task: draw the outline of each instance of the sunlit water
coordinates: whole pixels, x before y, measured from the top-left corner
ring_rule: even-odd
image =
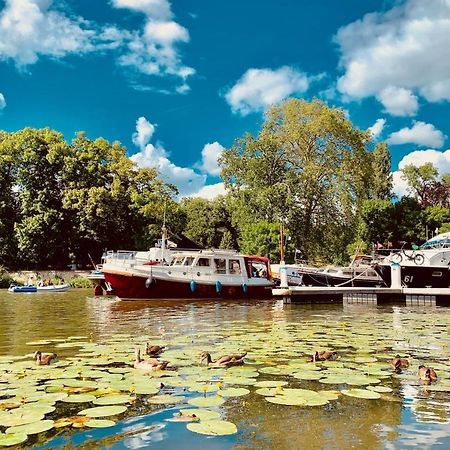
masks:
[[[156,337],[169,341],[181,336],[191,335],[195,346],[195,336],[210,335],[211,343],[226,343],[228,336],[236,336],[240,328],[260,332],[262,346],[257,351],[264,353],[264,336],[267,336],[267,364],[287,363],[289,359],[286,354],[295,354],[296,340],[289,342],[287,353],[283,353],[283,342],[278,336],[289,336],[289,332],[303,333],[311,350],[316,338],[319,343],[337,328],[353,327],[353,333],[360,333],[368,339],[380,324],[393,331],[390,337],[378,340],[392,352],[414,346],[424,363],[431,364],[439,362],[445,366],[449,360],[448,348],[450,321],[450,310],[433,308],[413,310],[401,307],[284,305],[278,301],[245,302],[122,302],[106,298],[90,298],[90,291],[74,290],[66,293],[30,294],[16,294],[0,291],[0,355],[25,355],[37,349],[25,343],[43,339],[64,339],[76,335],[89,336],[90,341],[100,343],[119,333],[128,334],[138,339]],[[367,400],[342,396],[324,406],[308,407],[285,406],[269,403],[249,385],[250,395],[228,399],[222,406],[213,408],[221,412],[222,418],[236,424],[238,433],[227,436],[205,436],[188,431],[185,424],[164,421],[181,408],[191,407],[185,403],[174,406],[152,405],[150,409],[132,408],[114,427],[101,429],[59,429],[33,436],[21,447],[26,448],[136,449],[141,448],[170,449],[221,449],[378,448],[407,448],[419,445],[426,448],[442,445],[450,448],[450,392],[426,392],[416,383],[394,378],[383,384],[393,387],[393,393],[379,400]],[[289,380],[289,386],[315,390],[345,388],[345,386],[324,386],[316,381],[300,381],[289,376],[261,374],[258,380]],[[48,346],[42,351],[57,351],[60,358],[74,356],[76,349]],[[251,354],[252,341],[247,343],[242,333],[240,346]],[[318,322],[327,325],[317,333]],[[411,343],[411,336],[417,336],[418,342]],[[317,330],[308,335],[310,326]],[[304,353],[299,351],[298,358],[304,358]],[[345,359],[345,350],[340,353]],[[406,375],[416,373],[405,371]]]

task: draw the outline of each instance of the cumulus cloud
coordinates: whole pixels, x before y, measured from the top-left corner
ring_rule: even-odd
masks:
[[[220,175],[221,170],[218,164],[218,160],[222,153],[225,149],[221,144],[217,142],[206,144],[203,148],[201,153],[202,157],[201,163],[197,165],[201,171],[209,175],[216,176]]]
[[[170,159],[170,155],[160,143],[153,144],[149,142],[153,136],[156,126],[148,121],[145,117],[140,117],[136,123],[136,131],[133,135],[133,142],[139,147],[140,151],[129,158],[136,163],[138,167],[153,167],[157,168],[162,178],[166,182],[171,183],[177,186],[179,190],[180,196],[189,196],[194,195],[202,191],[205,187],[207,176],[206,174],[200,174],[191,168],[181,167],[173,163]]]
[[[35,63],[41,55],[59,58],[69,54],[80,54],[93,51],[98,40],[95,31],[88,22],[79,17],[70,17],[62,12],[51,9],[52,0],[6,0],[4,9],[0,12],[0,58],[5,60],[11,59],[20,67]]]
[[[234,113],[238,113],[242,115],[246,115],[252,112],[263,111],[269,106],[279,102],[291,95],[296,94],[301,94],[307,91],[311,80],[306,74],[288,66],[284,66],[276,70],[268,69],[249,69],[238,81],[233,87],[226,92],[225,98]]]
[[[173,16],[170,4],[167,0],[113,0],[113,6],[120,8],[125,8],[145,14],[145,23],[142,30],[136,30],[126,44],[126,49],[119,59],[119,65],[130,67],[139,72],[146,75],[170,75],[181,79],[181,84],[175,90],[179,93],[186,93],[189,89],[186,79],[196,73],[194,69],[183,64],[177,48],[179,43],[187,43],[190,39],[188,30],[173,20]]]
[[[186,81],[195,71],[183,64],[177,46],[190,40],[188,30],[173,20],[170,3],[166,0],[112,0],[112,5],[117,8],[126,8],[145,15],[145,19],[142,28],[130,31],[111,25],[102,26],[78,16],[65,12],[63,3],[50,0],[5,0],[5,6],[0,12],[0,60],[11,60],[21,69],[37,62],[40,57],[62,58],[71,54],[81,55],[92,52],[113,51],[119,65],[133,69],[135,72],[147,75],[168,76],[176,79],[175,92],[186,93],[190,89]]]
[[[214,184],[205,186],[197,192],[189,196],[192,197],[198,197],[210,200],[214,199],[219,196],[222,195],[226,195],[227,191],[226,191],[224,183],[218,183]]]
[[[385,119],[381,118],[380,118],[376,120],[376,121],[372,126],[368,128],[368,130],[371,134],[373,139],[377,139],[381,134],[384,128],[386,121]]]
[[[3,110],[6,106],[6,101],[4,96],[1,92],[0,95],[0,110]]]
[[[392,133],[387,140],[387,143],[396,145],[405,144],[415,144],[421,146],[428,146],[438,148],[442,147],[446,137],[441,131],[437,129],[431,124],[419,121],[416,121],[411,128],[405,127],[396,132]]]
[[[419,167],[430,162],[437,168],[440,176],[446,173],[450,173],[450,148],[443,152],[433,149],[429,149],[425,150],[417,150],[405,155],[399,163],[398,167],[398,171],[393,172],[393,180],[394,192],[399,198],[407,194],[408,188],[406,181],[402,179],[402,174],[401,170],[408,165],[412,165]]]
[[[386,112],[394,116],[413,116],[417,113],[419,106],[417,97],[410,90],[403,88],[397,88],[392,86],[388,86],[380,91],[377,97],[384,107]]]
[[[430,102],[450,99],[450,67],[448,55],[448,44],[450,40],[450,2],[446,0],[427,2],[420,0],[406,0],[387,11],[367,14],[361,19],[341,28],[335,37],[341,52],[340,64],[344,72],[337,82],[338,91],[352,98],[358,99],[374,95],[382,102],[388,112],[397,115],[413,115],[417,110],[417,93]],[[385,90],[387,85],[396,91],[395,99],[390,99]]]

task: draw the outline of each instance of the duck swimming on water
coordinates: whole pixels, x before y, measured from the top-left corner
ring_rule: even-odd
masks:
[[[165,347],[164,346],[154,345],[149,345],[149,343],[146,343],[146,349],[145,353],[150,356],[156,356],[164,351]]]
[[[141,359],[140,354],[140,349],[137,347],[135,350],[135,357],[134,368],[149,371],[165,370],[169,362],[167,361],[161,361],[155,358],[151,358],[146,360]]]
[[[391,363],[395,370],[398,371],[402,369],[403,368],[408,368],[410,364],[410,363],[408,358],[400,357],[400,355],[396,355],[393,359]]]
[[[437,375],[435,371],[432,367],[425,367],[424,365],[420,365],[418,369],[418,378],[426,384],[437,381],[438,376]]]
[[[338,357],[337,352],[335,351],[322,351],[320,352],[316,351],[308,360],[310,362],[323,361],[330,360],[335,361]]]
[[[53,353],[43,353],[40,351],[36,351],[33,356],[33,357],[36,361],[37,366],[38,365],[50,365],[50,363],[58,361],[57,360],[57,354]]]
[[[201,353],[201,363],[206,359],[208,365],[210,364],[218,366],[229,367],[239,365],[244,365],[244,358],[248,352],[241,354],[237,354],[225,355],[221,357],[216,360],[212,360],[211,356],[209,352],[205,351]]]

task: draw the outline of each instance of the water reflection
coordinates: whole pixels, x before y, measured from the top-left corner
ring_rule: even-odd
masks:
[[[357,325],[362,316],[374,325],[390,323],[394,339],[373,339],[379,347],[395,348],[399,351],[412,351],[420,357],[442,362],[447,356],[449,320],[442,309],[411,309],[388,306],[381,308],[371,305],[283,305],[281,301],[227,302],[186,302],[182,301],[122,302],[107,298],[90,298],[90,291],[76,290],[64,293],[21,295],[0,291],[0,355],[20,355],[33,352],[36,348],[26,344],[30,341],[81,336],[99,343],[118,333],[167,339],[179,336],[191,336],[194,342],[198,333],[207,333],[212,342],[222,342],[225,336],[238,336],[246,346],[245,335],[239,332],[239,323],[249,332],[262,329],[271,343],[293,330],[307,331],[308,324],[324,321],[329,331],[335,333],[337,340],[345,340],[345,329],[352,328],[355,333],[370,340],[373,330]],[[271,404],[252,390],[249,396],[229,399],[222,407],[224,418],[237,424],[238,435],[212,438],[194,434],[186,430],[185,425],[164,421],[178,408],[166,409],[158,407],[150,414],[126,419],[110,429],[63,433],[46,443],[35,439],[34,445],[43,448],[93,448],[106,447],[114,449],[162,448],[230,449],[367,448],[401,448],[419,444],[429,447],[440,444],[450,445],[449,429],[450,407],[448,392],[424,392],[411,372],[392,382],[394,393],[376,401],[344,397],[323,407],[302,408]],[[290,386],[318,390],[317,383],[290,379]],[[44,348],[63,356],[71,356],[77,351],[70,348]],[[450,371],[440,370],[441,377],[450,378]],[[228,326],[232,322],[237,328],[232,330]],[[321,389],[333,389],[323,385]]]

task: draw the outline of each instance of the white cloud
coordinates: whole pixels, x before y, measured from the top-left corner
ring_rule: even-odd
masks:
[[[152,124],[144,117],[139,117],[136,123],[136,132],[133,134],[132,139],[133,143],[140,148],[144,148],[145,146],[150,140],[154,133],[156,125]]]
[[[201,171],[207,174],[214,176],[219,176],[221,171],[221,170],[218,164],[218,160],[222,153],[225,149],[221,144],[217,142],[206,144],[203,148],[201,153],[202,155],[202,161],[198,166]]]
[[[368,128],[368,130],[371,134],[373,139],[376,140],[381,134],[383,130],[386,123],[386,119],[380,118],[376,120],[376,121],[372,126]]]
[[[1,92],[0,95],[0,110],[3,110],[6,106],[6,101],[4,96]]]
[[[401,170],[408,165],[412,165],[419,167],[430,162],[437,168],[440,176],[446,173],[450,173],[450,149],[442,152],[434,149],[428,149],[426,150],[417,150],[405,155],[399,163],[398,167],[398,171],[393,172],[393,187],[394,192],[399,198],[407,194],[408,188],[406,181],[402,179],[402,175]]]
[[[88,22],[79,17],[70,17],[59,11],[50,9],[53,0],[6,0],[5,6],[0,15],[0,59],[13,59],[19,68],[36,62],[41,55],[59,58],[69,54],[80,54],[93,51],[96,43],[100,43],[95,30],[91,28]]]
[[[417,97],[410,90],[403,88],[397,88],[392,86],[388,86],[379,92],[377,96],[378,100],[383,104],[386,112],[394,116],[413,116],[417,113],[419,106]]]
[[[117,8],[125,8],[143,13],[156,19],[163,20],[171,19],[172,15],[170,4],[167,0],[112,0],[113,6]]]
[[[233,112],[246,115],[252,112],[261,111],[265,110],[268,106],[278,103],[287,97],[294,94],[301,94],[307,91],[311,79],[306,74],[288,66],[284,66],[276,70],[268,69],[249,69],[225,95],[226,100],[231,107]]]
[[[176,92],[185,93],[190,89],[185,80],[195,73],[194,69],[184,66],[176,45],[190,41],[188,30],[173,20],[170,4],[167,0],[112,0],[112,6],[119,8],[127,8],[145,14],[145,20],[141,29],[129,31],[112,25],[102,26],[64,11],[64,3],[51,0],[6,0],[4,8],[0,12],[0,60],[13,60],[18,68],[22,68],[36,63],[40,57],[62,58],[70,54],[82,55],[93,52],[113,51],[119,65],[131,68],[140,74],[174,77],[177,81]]]
[[[224,183],[216,183],[218,184],[209,185],[205,186],[202,188],[197,192],[189,196],[192,197],[198,197],[210,200],[214,199],[219,196],[222,195],[226,195],[227,193]]]
[[[185,80],[195,73],[194,69],[183,64],[177,48],[178,43],[187,43],[190,39],[188,30],[171,19],[173,15],[171,11],[170,3],[166,0],[113,0],[113,6],[120,8],[126,8],[146,14],[146,19],[143,29],[135,31],[126,44],[126,49],[120,56],[118,61],[120,65],[132,68],[138,72],[146,75],[173,76],[181,79],[181,84],[174,89],[179,93],[185,93],[190,89]]]
[[[411,128],[404,127],[398,131],[391,134],[387,140],[387,143],[397,145],[410,143],[411,144],[416,144],[420,146],[428,146],[438,148],[443,146],[446,136],[439,130],[435,128],[432,124],[416,121]]]
[[[206,179],[206,175],[200,174],[189,168],[178,166],[171,161],[168,153],[161,144],[152,145],[149,141],[153,135],[155,125],[151,124],[145,117],[140,117],[136,123],[136,133],[133,134],[133,142],[140,147],[140,151],[129,158],[136,163],[138,167],[156,167],[164,181],[176,185],[179,190],[180,196],[187,196],[199,192],[205,185]]]
[[[417,111],[414,95],[418,94],[431,102],[450,99],[450,64],[448,54],[450,38],[450,2],[446,0],[426,2],[422,0],[407,0],[384,12],[367,14],[362,18],[340,29],[335,38],[341,50],[340,64],[344,71],[343,76],[337,81],[338,90],[349,97],[357,99],[376,95],[384,104],[386,110],[394,114],[400,113],[410,115]],[[403,95],[398,92],[394,104],[382,93],[387,85],[408,90]]]

